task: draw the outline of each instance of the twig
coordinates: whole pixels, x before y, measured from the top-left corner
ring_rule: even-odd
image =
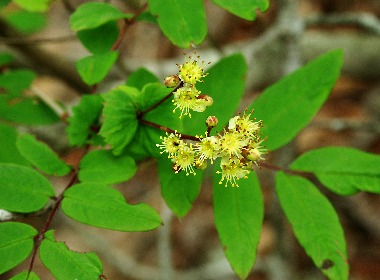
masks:
[[[39,98],[50,108],[57,114],[57,116],[63,119],[63,117],[67,114],[65,110],[60,106],[59,107],[58,103],[47,94],[37,88],[32,86],[30,89],[32,93],[36,95]]]

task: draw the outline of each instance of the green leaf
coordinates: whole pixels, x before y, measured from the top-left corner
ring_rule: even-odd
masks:
[[[255,110],[253,115],[258,119],[263,121],[264,126],[261,130],[262,134],[267,137],[266,146],[272,151],[283,146],[292,140],[310,121],[326,100],[339,75],[342,64],[342,50],[334,50],[321,56],[284,78],[265,90],[253,103],[249,108]]]
[[[83,58],[76,62],[76,67],[78,72],[85,83],[89,85],[93,85],[98,83],[104,79],[116,61],[118,56],[118,52],[114,51],[109,51],[109,52],[98,54],[91,55]]]
[[[20,6],[22,8],[30,12],[44,12],[48,10],[50,0],[32,0],[34,1],[26,0],[13,0],[13,2]]]
[[[325,147],[308,152],[302,155],[291,164],[291,169],[304,171],[313,172],[322,183],[332,191],[341,195],[350,195],[360,191],[372,192],[380,195],[380,156],[368,153],[351,148],[345,147]]]
[[[70,16],[70,26],[73,31],[78,31],[88,29],[93,29],[98,27],[108,22],[113,21],[124,18],[131,18],[133,15],[123,13],[118,9],[114,6],[106,3],[102,3],[88,2],[90,3],[85,3],[79,6],[74,13]]]
[[[173,164],[168,158],[158,159],[158,166],[159,178],[161,189],[162,195],[170,209],[179,217],[184,217],[190,210],[194,201],[197,197],[200,191],[203,175],[203,171],[197,169],[197,176],[192,175],[186,176],[185,172],[179,172],[177,175],[172,168]]]
[[[145,85],[149,83],[158,83],[159,79],[152,73],[146,69],[144,68],[140,68],[131,73],[127,80],[126,85],[128,86],[137,88],[138,90],[142,90]]]
[[[141,92],[141,96],[139,104],[139,109],[140,111],[144,111],[151,107],[152,106],[157,103],[170,93],[173,90],[170,88],[168,88],[162,84],[158,83],[149,83],[144,86]],[[171,112],[172,111],[167,112],[170,114]]]
[[[11,1],[12,0],[0,0],[0,8],[2,8],[8,5]]]
[[[8,71],[0,75],[0,89],[11,95],[17,95],[17,96],[21,95],[22,91],[28,88],[29,88],[36,76],[36,75],[33,71],[27,70],[14,70],[12,71]]]
[[[29,163],[19,152],[16,146],[16,141],[18,133],[16,129],[14,127],[5,125],[0,123],[0,147],[6,147],[6,149],[0,149],[0,162],[7,163],[13,163],[23,165],[29,165]]]
[[[207,25],[204,5],[202,0],[148,0],[150,11],[154,17],[155,16],[162,31],[168,38],[171,42],[181,48],[189,48],[193,44],[197,45],[203,42],[207,34]]]
[[[349,268],[347,260],[347,250],[343,230],[340,224],[339,219],[333,207],[324,195],[310,182],[302,177],[294,176],[289,176],[282,172],[276,174],[276,191],[282,207],[286,216],[291,224],[296,237],[307,253],[313,260],[316,266],[330,279],[336,279],[343,280],[348,279]]]
[[[90,152],[84,156],[80,163],[79,178],[81,182],[91,182],[105,184],[114,184],[123,182],[128,180],[133,177],[133,176],[137,170],[136,162],[129,156],[114,156],[111,151],[103,150],[96,150]]]
[[[125,86],[120,86],[108,93],[102,95],[105,102],[103,112],[103,124],[99,133],[112,148],[115,155],[120,155],[127,144],[132,140],[138,126],[137,113],[136,114],[137,102],[135,99],[139,94],[138,90],[134,88]]]
[[[212,97],[214,101],[213,105],[209,107],[202,113],[194,112],[191,118],[184,118],[184,124],[185,130],[183,133],[194,135],[202,135],[207,129],[205,121],[208,116],[216,116],[220,122],[212,131],[221,131],[223,126],[226,125],[231,117],[235,112],[239,104],[244,92],[245,82],[245,76],[247,68],[244,58],[241,54],[234,54],[222,59],[208,70],[206,72],[210,73],[204,79],[204,83],[200,83],[197,87],[204,94],[206,94]]]
[[[8,211],[25,213],[37,211],[44,207],[48,202],[50,198],[54,196],[54,191],[50,182],[44,177],[32,169],[27,167],[13,164],[0,163],[0,209],[4,209]]]
[[[149,11],[143,12],[135,19],[138,21],[143,21],[155,24],[159,24],[158,23],[157,19],[149,12],[147,12]]]
[[[4,273],[22,262],[29,256],[33,249],[34,240],[33,239],[37,232],[34,228],[28,225],[22,223],[12,222],[5,222],[0,224],[0,260],[1,258],[0,267],[0,274]]]
[[[213,198],[215,222],[216,228],[227,258],[234,270],[241,279],[245,279],[251,270],[255,262],[257,253],[257,249],[260,238],[264,214],[264,208],[262,195],[259,183],[256,175],[253,171],[246,179],[239,179],[239,188],[229,187],[224,187],[218,183],[221,178],[220,174],[215,173],[213,183]]]
[[[43,264],[47,267],[57,280],[74,279],[88,280],[99,279],[102,274],[103,270],[101,262],[94,252],[87,253],[73,252],[62,242],[56,242],[52,230],[45,233],[45,238],[40,247],[40,258]]]
[[[112,47],[119,35],[118,28],[116,22],[112,21],[104,24],[93,29],[89,29],[78,31],[77,35],[79,39],[86,48],[91,52],[95,54],[100,54],[108,52]]]
[[[0,53],[0,67],[8,65],[12,62],[14,61],[14,56],[8,53]],[[1,8],[1,4],[0,2],[0,6]],[[1,80],[1,75],[0,78]],[[0,87],[1,89],[1,85]]]
[[[247,20],[254,20],[256,17],[256,10],[260,8],[261,12],[265,12],[269,7],[269,0],[212,0],[215,4],[240,17]]]
[[[9,279],[12,280],[23,280],[27,279],[28,273],[28,271],[24,271],[16,275]],[[33,271],[31,272],[30,272],[28,280],[40,280],[40,279],[37,274],[36,275]]]
[[[12,27],[16,29],[20,32],[25,34],[29,34],[34,33],[40,31],[45,27],[46,27],[48,22],[47,17],[45,14],[38,13],[25,11],[16,11],[9,13],[5,16],[6,20]],[[32,2],[34,1],[27,0],[25,1]]]
[[[36,140],[35,136],[28,134],[23,134],[18,137],[16,144],[17,147],[22,156],[24,157],[37,168],[49,175],[59,176],[63,176],[69,173],[71,169],[65,162],[61,160],[55,152],[50,149],[46,144]]]
[[[67,216],[80,222],[102,228],[111,229],[121,231],[146,231],[154,229],[161,225],[161,218],[155,210],[146,204],[142,203],[134,205],[127,204],[122,194],[118,191],[105,185],[93,183],[82,183],[74,186],[64,192],[64,198],[62,202],[62,210]]]
[[[3,95],[0,94],[0,118],[9,121],[19,123],[27,125],[47,125],[55,123],[60,120],[58,116],[46,105],[38,99],[34,97],[30,98],[21,96],[19,97],[15,96]]]
[[[98,122],[101,111],[103,107],[102,102],[103,101],[100,95],[96,94],[94,95],[83,95],[79,103],[79,104],[73,107],[73,113],[68,119],[69,125],[66,130],[69,140],[70,145],[77,146],[82,146],[87,143],[87,141],[93,138],[97,133],[91,129],[94,127],[99,126]]]

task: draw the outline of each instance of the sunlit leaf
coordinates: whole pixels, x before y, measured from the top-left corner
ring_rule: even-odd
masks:
[[[244,19],[249,20],[254,20],[256,17],[256,9],[257,11],[258,9],[262,12],[266,11],[269,7],[269,0],[212,0],[214,3],[232,13]]]

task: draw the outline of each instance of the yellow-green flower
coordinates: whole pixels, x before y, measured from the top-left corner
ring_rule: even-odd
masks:
[[[183,144],[177,154],[173,157],[173,160],[176,166],[175,168],[175,172],[177,173],[182,170],[186,172],[186,175],[192,174],[196,175],[195,171],[194,170],[194,166],[196,162],[196,157],[195,152],[191,144],[189,145],[191,146],[184,145]]]
[[[188,84],[190,85],[194,85],[197,83],[195,82],[200,82],[202,78],[206,76],[203,69],[197,60],[193,58],[193,54],[186,59],[186,60],[184,64],[180,65],[178,65],[179,71],[179,77],[183,82]],[[201,57],[197,56],[198,60]],[[202,61],[201,64],[204,64],[204,61]],[[194,54],[195,56],[195,51]]]
[[[161,153],[162,155],[164,152],[168,153],[168,158],[172,157],[179,151],[180,147],[184,145],[184,141],[180,139],[181,137],[181,135],[176,133],[171,133],[170,135],[167,133],[166,132],[167,137],[164,137],[160,136],[161,141],[162,139],[162,144],[156,144],[156,146],[163,150]]]
[[[219,184],[222,184],[224,180],[226,180],[225,187],[227,187],[229,182],[230,183],[232,187],[239,187],[237,181],[242,178],[247,178],[247,176],[250,172],[250,165],[245,163],[241,159],[234,157],[224,157],[221,161],[220,168],[221,166],[221,171],[217,171],[217,173],[222,175],[222,177],[220,181],[219,180]]]

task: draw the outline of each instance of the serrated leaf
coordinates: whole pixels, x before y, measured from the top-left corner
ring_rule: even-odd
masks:
[[[33,71],[27,70],[14,70],[12,71],[8,71],[0,75],[0,88],[2,92],[2,93],[6,93],[12,95],[17,95],[17,96],[21,95],[21,94],[23,90],[29,88],[32,83],[36,76],[36,75]]]
[[[96,95],[88,95],[82,96],[81,100],[79,104],[73,107],[73,113],[68,119],[69,125],[66,130],[68,134],[70,145],[77,146],[82,146],[87,143],[88,140],[94,137],[96,133],[91,129],[95,125],[99,125],[98,121],[101,111],[103,107],[102,102],[103,101],[100,95]]]
[[[159,79],[151,72],[144,68],[139,68],[129,75],[126,84],[128,86],[137,88],[138,90],[142,90],[145,85],[149,83],[158,83]]]
[[[62,210],[67,216],[80,222],[98,227],[122,231],[146,231],[154,229],[161,225],[161,218],[155,210],[146,204],[142,203],[134,205],[127,204],[122,194],[118,191],[105,185],[94,183],[81,183],[70,188],[64,192],[64,198],[62,202]]]
[[[229,187],[225,187],[219,183],[222,175],[215,173],[213,181],[213,198],[215,222],[216,227],[221,242],[224,248],[226,256],[233,269],[241,279],[245,279],[251,270],[255,262],[257,253],[258,244],[260,239],[264,213],[264,208],[262,195],[259,183],[256,174],[252,172],[247,179],[239,179],[239,188]]]
[[[269,0],[212,0],[215,4],[240,17],[247,20],[254,20],[256,17],[256,10],[259,9],[263,12],[267,10],[269,7]]]
[[[202,113],[194,112],[191,118],[183,118],[185,131],[181,131],[181,132],[192,135],[202,135],[207,129],[205,122],[206,118],[213,115],[217,117],[220,123],[212,131],[221,131],[223,126],[227,124],[228,121],[235,112],[244,93],[245,81],[245,75],[247,70],[247,66],[243,56],[240,54],[233,54],[222,59],[205,72],[210,73],[203,79],[204,83],[197,84],[197,88],[204,94],[210,95],[214,101],[213,105],[209,107]]]
[[[285,77],[268,88],[257,98],[249,108],[255,110],[254,115],[257,119],[262,120],[264,125],[261,129],[262,135],[268,138],[265,144],[272,151],[283,146],[292,140],[310,121],[326,100],[339,75],[342,64],[342,59],[343,55],[342,50],[334,50],[321,56],[289,75]]]
[[[69,173],[71,169],[65,162],[61,160],[55,152],[50,149],[46,144],[36,140],[35,136],[28,134],[22,134],[24,135],[19,135],[16,144],[17,147],[22,156],[25,158],[37,168],[49,175],[59,176],[63,176]]]
[[[29,280],[40,280],[40,279],[37,274],[36,274],[32,271],[31,273],[30,271],[29,278],[28,276],[28,271],[24,271],[16,275],[9,279],[12,280],[23,280],[27,279],[27,276],[28,278],[28,279]]]
[[[13,0],[13,2],[20,6],[22,8],[30,12],[44,12],[48,10],[49,6],[50,0],[32,0],[34,1],[26,0]]]
[[[82,44],[91,52],[95,54],[100,54],[108,52],[111,48],[117,39],[119,35],[118,28],[116,22],[112,21],[104,24],[93,29],[89,29],[78,31],[77,35]]]
[[[37,232],[34,228],[26,224],[14,222],[5,222],[0,224],[0,260],[1,258],[0,267],[0,274],[4,273],[5,271],[9,270],[19,264],[23,261],[29,256],[33,249],[34,240],[33,239]]]
[[[23,165],[30,165],[28,161],[20,154],[16,146],[16,142],[17,136],[18,135],[17,131],[14,127],[5,125],[0,123],[0,147],[6,147],[6,149],[0,149],[0,162],[7,163],[13,163]]]
[[[347,147],[325,147],[319,149],[313,150],[302,155],[291,164],[291,169],[304,171],[313,172],[322,183],[332,191],[342,195],[350,195],[360,191],[366,191],[380,194],[380,156],[368,153]]]
[[[25,34],[29,34],[34,33],[40,31],[47,26],[48,20],[46,15],[41,13],[31,12],[20,10],[22,11],[16,11],[6,14],[6,21],[14,28],[18,31]],[[25,1],[32,2],[34,1],[27,0]]]
[[[347,261],[347,252],[344,234],[337,215],[334,208],[324,195],[310,182],[302,177],[285,175],[287,174],[280,172],[276,176],[276,191],[282,207],[286,216],[291,224],[296,237],[307,253],[312,259],[315,264],[329,279],[340,280],[348,279],[349,267]],[[327,262],[330,265],[326,266]]]
[[[99,279],[102,274],[103,270],[101,262],[95,253],[83,253],[71,251],[63,242],[56,242],[52,230],[45,233],[45,238],[40,247],[40,258],[43,264],[47,267],[57,280],[74,279],[88,280]]]
[[[93,85],[98,83],[104,79],[116,61],[118,56],[118,51],[109,51],[109,52],[98,54],[91,55],[83,58],[76,62],[76,66],[77,70],[81,77],[84,82],[89,85]]]
[[[102,95],[105,102],[103,112],[103,124],[100,130],[99,134],[105,138],[106,143],[110,144],[113,149],[113,153],[116,155],[120,155],[124,148],[132,140],[138,126],[137,113],[136,114],[137,107],[137,103],[136,99],[139,94],[138,90],[134,88],[125,86],[121,86],[108,93]]]
[[[98,150],[90,152],[84,156],[80,163],[80,168],[78,176],[81,182],[91,182],[105,184],[114,184],[123,182],[128,180],[133,177],[133,176],[137,170],[137,166],[134,160],[129,156],[114,156],[111,151],[103,150]]]
[[[19,96],[0,95],[0,118],[12,122],[19,123],[27,125],[47,125],[55,123],[60,120],[58,116],[46,105],[37,98],[31,98]]]
[[[101,3],[89,2],[90,3],[85,3],[79,6],[76,10],[70,17],[70,26],[73,31],[78,31],[88,29],[93,29],[98,27],[108,22],[113,21],[124,18],[131,18],[133,15],[123,13],[119,9],[114,6],[110,4],[105,3]]]
[[[0,163],[0,209],[4,209],[8,211],[25,213],[37,211],[44,207],[48,202],[50,198],[54,196],[54,191],[50,182],[44,177],[32,169],[28,167],[12,164]]]
[[[149,8],[152,15],[156,17],[159,25],[163,33],[168,37],[171,42],[181,48],[190,48],[191,44],[201,44],[207,35],[207,25],[204,5],[202,0],[148,0]]]
[[[203,171],[199,170],[196,171],[197,175],[196,176],[192,175],[186,176],[186,172],[179,172],[177,175],[172,169],[173,164],[168,158],[163,158],[157,160],[158,166],[159,178],[161,189],[162,195],[170,209],[179,217],[184,217],[190,210],[192,206],[200,191],[203,175]]]

